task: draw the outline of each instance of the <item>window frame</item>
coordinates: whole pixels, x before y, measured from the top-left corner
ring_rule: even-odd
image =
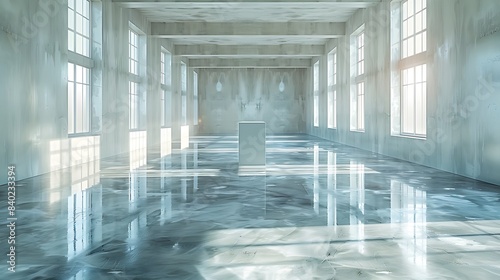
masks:
[[[67,65],[68,69],[67,88],[67,112],[68,116],[67,123],[67,131],[68,137],[74,137],[92,135],[92,69],[94,66],[94,61],[92,57],[92,1],[88,0],[69,0],[67,5],[68,21],[67,20],[68,28],[68,61]],[[82,119],[78,119],[78,107],[76,102],[78,93],[77,86],[80,85],[85,89],[85,93],[82,92],[86,100],[86,107],[80,108]],[[82,49],[80,53],[77,48],[77,37],[80,36],[87,41],[87,47]],[[84,34],[77,31],[77,19],[80,15],[82,19],[82,28],[88,33]],[[86,73],[86,78],[78,80],[77,76],[78,74],[77,67],[83,68]],[[77,130],[79,121],[87,124],[84,130]],[[81,9],[85,14],[78,12],[78,3],[82,4]],[[73,37],[72,44],[73,48],[71,48],[70,37]],[[72,64],[73,71],[69,71]],[[72,17],[73,23],[70,22]]]
[[[365,62],[366,52],[366,46],[365,25],[363,24],[350,34],[351,74],[351,87],[350,110],[351,108],[350,117],[350,132],[365,132],[366,127],[365,120],[366,79],[366,66]],[[361,88],[363,92],[359,92]]]
[[[313,126],[315,127],[319,127],[320,123],[319,118],[320,120],[319,113],[319,93],[320,83],[319,78],[320,76],[319,72],[320,68],[319,61],[318,59],[313,65]]]
[[[331,51],[327,54],[328,84],[328,91],[327,102],[328,106],[327,113],[327,127],[330,129],[337,129],[337,76],[338,78],[337,68],[338,60],[337,49],[336,47]]]
[[[167,127],[171,126],[171,109],[172,79],[172,54],[167,50],[162,47],[160,57],[161,55],[160,62],[161,71],[160,80],[161,93],[162,111],[162,118],[161,127]]]
[[[129,131],[140,131],[144,130],[141,114],[141,108],[143,104],[142,100],[143,96],[142,90],[143,82],[142,76],[144,71],[144,64],[142,55],[143,51],[143,42],[141,41],[145,35],[142,31],[131,22],[129,22],[127,47],[128,45],[128,76],[129,112]]]
[[[198,125],[198,117],[199,119],[198,112],[199,103],[198,97],[199,99],[198,92],[198,85],[199,87],[198,80],[198,74],[194,69],[193,72],[193,125]]]
[[[82,56],[90,58],[91,56],[92,29],[91,24],[92,26],[92,1],[88,0],[68,0],[68,51]],[[84,49],[82,44],[82,52],[77,51],[78,41],[78,36],[87,41],[86,53],[82,53]],[[79,15],[82,19],[82,32],[79,32],[77,26],[78,26],[77,21]],[[88,5],[82,5],[82,12],[85,12],[85,6],[87,10],[85,14],[78,12],[77,8],[79,3],[84,3],[84,2]],[[71,37],[73,38],[72,43],[73,48],[71,48],[70,42]],[[72,27],[70,26],[71,15],[73,20]],[[87,34],[84,34],[85,30]],[[73,7],[70,6],[73,4]]]
[[[392,66],[392,87],[391,100],[400,104],[397,110],[392,112],[395,117],[391,118],[391,135],[409,138],[421,139],[425,140],[427,137],[427,121],[428,71],[427,54],[428,50],[427,41],[428,32],[427,15],[427,11],[428,5],[427,0],[395,0],[391,2],[391,9],[394,14],[391,27],[397,31],[391,33],[391,45],[393,49]],[[418,28],[414,23],[407,26],[413,26],[413,31],[409,32],[405,30],[405,22],[416,18],[420,13],[422,20]],[[415,38],[422,34],[422,44],[421,51],[417,52],[415,45],[417,40]],[[413,37],[413,51],[410,51],[404,41],[408,41]],[[411,13],[405,13],[404,5],[413,4],[413,9]],[[411,71],[415,73],[409,82],[405,81],[405,74]],[[415,71],[419,68],[423,69],[420,81],[416,81],[417,75]],[[411,92],[407,90],[412,88]],[[413,98],[408,99],[409,96]]]
[[[188,77],[187,65],[185,62],[181,61],[180,73],[181,81],[181,120],[183,125],[187,125],[187,91]]]

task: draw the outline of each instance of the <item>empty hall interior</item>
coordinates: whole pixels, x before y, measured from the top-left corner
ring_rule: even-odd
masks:
[[[500,279],[500,0],[106,0],[0,0],[0,219],[1,279],[223,279],[275,280],[283,279]]]

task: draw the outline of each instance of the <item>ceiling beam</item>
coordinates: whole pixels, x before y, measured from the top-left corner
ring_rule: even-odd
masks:
[[[323,55],[325,49],[323,45],[293,45],[289,44],[283,45],[254,45],[250,46],[236,45],[212,45],[205,44],[201,45],[175,45],[175,49],[174,54],[182,56],[193,56],[197,57],[206,56],[226,56],[230,57],[235,56],[247,56],[298,56],[302,57],[313,56],[319,56]]]
[[[356,4],[360,3],[373,4],[382,2],[384,0],[219,0],[215,1],[211,0],[111,0],[116,3],[133,4],[158,4],[165,3],[169,4],[176,3],[204,3],[211,4],[232,3],[236,4],[247,3],[281,3],[285,4],[290,3],[319,3],[330,4],[334,3],[343,4]]]
[[[230,37],[235,36],[301,36],[313,38],[337,38],[345,35],[345,23],[329,22],[290,22],[286,23],[278,22],[267,23],[263,22],[250,23],[208,22],[185,22],[163,23],[153,22],[151,25],[151,36],[163,38],[183,38],[205,36]]]
[[[189,67],[196,68],[307,68],[311,67],[311,59],[264,59],[243,58],[237,59],[223,59],[217,58],[215,59],[189,59]]]

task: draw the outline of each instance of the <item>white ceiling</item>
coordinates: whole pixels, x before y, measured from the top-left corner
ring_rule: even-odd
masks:
[[[175,44],[192,45],[205,44],[228,45],[279,45],[288,44],[311,45],[324,44],[329,40],[325,38],[317,38],[310,36],[259,36],[249,35],[247,36],[232,36],[228,37],[206,36],[191,36],[184,38],[174,38],[170,40]]]
[[[341,2],[315,2],[301,3],[291,2],[287,3],[274,1],[272,2],[262,2],[244,3],[240,2],[212,3],[188,2],[160,3],[156,2],[152,3],[127,3],[125,6],[138,9],[152,21],[157,22],[183,22],[187,21],[210,22],[283,22],[296,21],[319,22],[345,22],[357,9],[369,7],[372,3],[364,2],[349,3]]]
[[[273,0],[269,1],[261,0],[221,0],[217,1],[201,0],[112,0],[129,8],[136,9],[148,18],[151,23],[157,25],[161,23],[175,24],[176,33],[169,34],[167,29],[166,34],[155,34],[159,37],[167,38],[176,45],[180,45],[249,46],[256,46],[256,50],[274,45],[299,46],[324,45],[330,40],[339,37],[338,27],[335,34],[328,34],[323,27],[320,33],[315,34],[317,24],[328,27],[325,23],[342,23],[347,21],[358,9],[367,8],[381,2],[383,0]],[[212,55],[215,62],[222,57],[238,59],[245,58],[266,58],[263,51],[256,51],[255,54],[247,53],[241,55],[235,54],[228,55],[215,52],[202,55],[206,59]],[[266,23],[269,23],[269,27],[292,25],[294,29],[304,29],[292,34],[285,27],[282,33],[273,31],[271,35],[258,35],[267,33]],[[316,54],[304,56],[297,52],[285,52],[272,57],[285,57],[302,61],[306,57],[312,58]],[[254,24],[263,31],[248,30],[248,34],[240,29],[245,24]],[[203,23],[217,27],[209,29],[208,34],[203,33],[204,27]],[[190,59],[200,58],[198,54],[184,55]],[[193,25],[197,27],[197,31],[193,34]],[[226,29],[217,35],[219,29]],[[186,29],[186,34],[182,33]]]

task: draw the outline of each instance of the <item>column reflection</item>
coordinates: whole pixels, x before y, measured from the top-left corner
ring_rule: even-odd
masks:
[[[426,209],[426,192],[396,180],[391,180],[391,223],[402,225],[403,235],[403,239],[398,243],[409,262],[423,268],[426,268],[427,258],[427,244]]]
[[[172,191],[171,187],[172,183],[172,179],[167,173],[163,171],[171,170],[172,166],[172,160],[171,156],[167,156],[162,158],[161,163],[161,187],[160,185],[161,193],[161,199],[160,220],[160,224],[164,226],[164,222],[172,218]]]
[[[358,244],[358,251],[362,254],[364,251],[364,242],[361,242],[365,239],[364,232],[364,216],[365,194],[365,164],[354,161],[350,161],[350,226],[351,236],[356,238],[361,241]]]
[[[194,171],[193,186],[193,191],[196,192],[197,192],[198,188],[198,172],[196,171],[198,168],[198,143],[194,143],[193,146],[193,168],[195,172]]]
[[[314,176],[313,187],[313,194],[314,210],[316,214],[319,214],[319,149],[318,145],[314,145],[313,156],[313,172]]]
[[[84,185],[82,179],[75,184],[88,186],[82,189],[77,190],[74,184],[72,194],[67,199],[68,213],[67,217],[68,221],[67,228],[67,238],[68,250],[67,259],[70,260],[86,250],[93,244],[102,241],[102,186],[100,183],[90,186],[90,184],[97,183],[92,179],[87,180]]]
[[[327,202],[327,226],[337,226],[337,200],[336,196],[337,182],[337,154],[331,151],[328,151],[327,156],[327,171],[328,169],[327,178],[327,185],[328,189]]]
[[[182,149],[181,152],[181,168],[183,172],[183,176],[186,176],[187,166],[187,149]],[[187,180],[186,178],[182,178],[181,181],[181,190],[183,201],[185,201],[185,203],[188,199],[187,188]]]
[[[128,250],[131,251],[135,249],[138,241],[139,241],[140,229],[146,226],[147,222],[147,215],[146,211],[140,209],[140,204],[147,196],[147,175],[146,170],[138,169],[133,169],[130,173],[129,188],[129,213],[133,214],[138,216],[128,224]]]

